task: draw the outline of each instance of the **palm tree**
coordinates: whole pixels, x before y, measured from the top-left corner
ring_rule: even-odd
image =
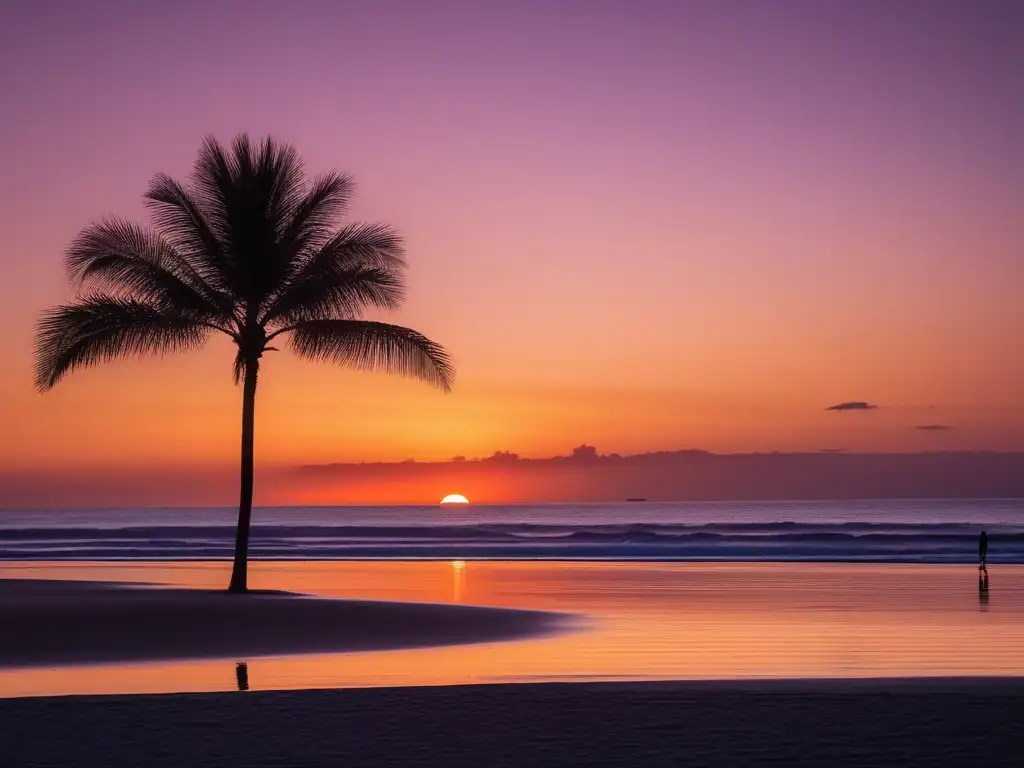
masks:
[[[48,310],[37,325],[36,386],[46,392],[73,369],[121,357],[196,349],[215,332],[226,334],[237,346],[233,379],[243,387],[240,503],[230,592],[247,591],[247,556],[253,492],[255,394],[261,357],[278,337],[286,336],[291,349],[301,357],[366,370],[384,370],[420,379],[449,392],[455,371],[444,348],[410,328],[362,319],[365,309],[396,310],[404,300],[404,261],[401,237],[386,225],[352,223],[336,227],[353,194],[351,176],[332,172],[309,180],[294,147],[268,138],[256,144],[242,134],[227,149],[211,136],[202,143],[188,187],[161,173],[153,179],[144,199],[156,226],[151,230],[120,219],[104,219],[82,230],[66,251],[66,268],[70,282],[80,290],[77,301]]]

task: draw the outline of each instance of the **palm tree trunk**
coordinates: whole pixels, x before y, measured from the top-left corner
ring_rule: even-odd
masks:
[[[255,400],[259,358],[246,360],[243,387],[240,501],[235,545],[234,560],[229,592],[236,593],[245,593],[247,589],[247,560],[254,482],[254,428]]]

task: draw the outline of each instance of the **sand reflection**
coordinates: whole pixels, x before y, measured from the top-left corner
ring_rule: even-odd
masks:
[[[933,565],[821,564],[667,564],[444,561],[407,563],[278,562],[253,564],[254,586],[356,598],[444,602],[567,611],[589,618],[588,631],[523,641],[431,649],[247,659],[246,680],[251,689],[349,687],[533,680],[1024,675],[1024,566],[998,567],[998,600],[988,601],[995,587],[985,573],[976,593],[973,567]],[[224,690],[235,688],[224,675],[224,662],[193,662],[0,672],[0,694],[9,695],[82,692]],[[0,576],[153,581],[188,586],[217,586],[223,581],[226,563],[130,564],[0,565]]]

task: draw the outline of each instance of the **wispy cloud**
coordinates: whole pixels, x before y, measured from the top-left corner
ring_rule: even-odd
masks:
[[[847,401],[829,407],[824,410],[829,411],[855,411],[872,410],[878,408],[877,405],[862,401]]]
[[[926,425],[916,425],[914,428],[918,430],[925,431],[944,431],[949,430],[954,428],[950,425],[938,424],[928,424]]]

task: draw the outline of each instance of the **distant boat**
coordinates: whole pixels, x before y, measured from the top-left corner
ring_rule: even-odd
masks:
[[[626,502],[645,502],[648,500],[645,498],[638,497],[636,498],[628,498],[627,497]]]

